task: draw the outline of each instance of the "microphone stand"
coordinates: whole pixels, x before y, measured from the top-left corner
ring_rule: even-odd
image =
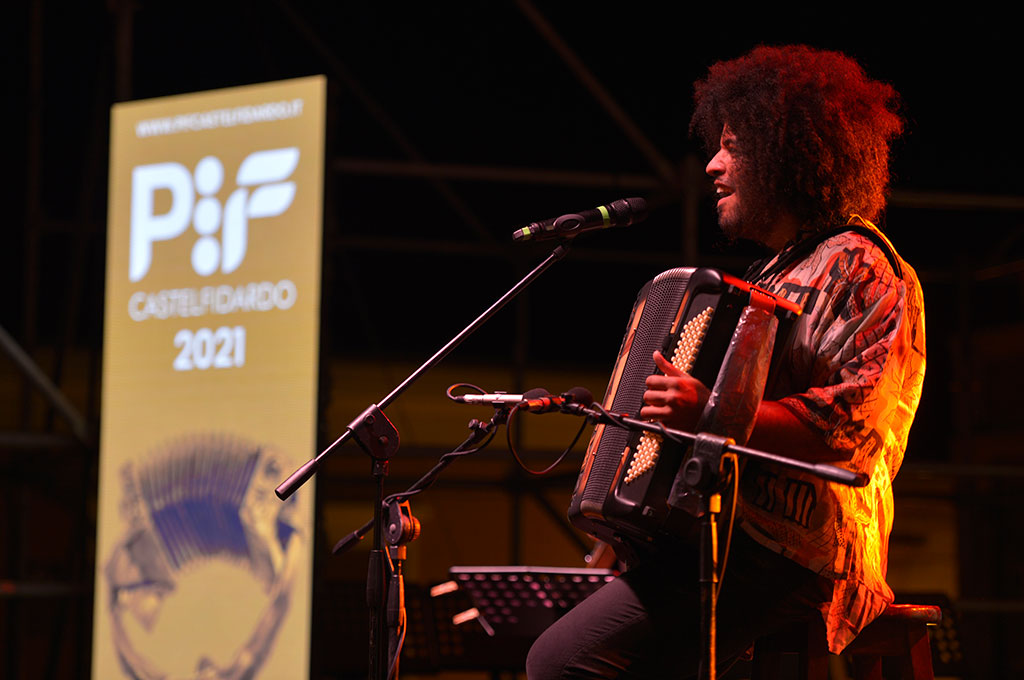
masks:
[[[425,373],[438,363],[531,283],[568,252],[569,240],[559,243],[547,257],[486,310],[397,386],[384,399],[366,408],[359,416],[349,423],[342,435],[315,457],[306,462],[278,486],[275,491],[280,500],[285,500],[313,476],[331,452],[349,439],[355,437],[360,446],[372,458],[371,473],[376,482],[377,490],[373,521],[374,535],[374,546],[370,553],[367,583],[367,600],[370,611],[370,680],[387,680],[385,657],[387,649],[382,643],[387,634],[385,613],[388,586],[385,577],[385,553],[383,547],[383,515],[384,479],[388,473],[389,460],[399,447],[399,433],[382,411]]]
[[[667,427],[660,423],[642,420],[622,414],[610,413],[602,408],[596,410],[577,404],[569,404],[561,408],[562,412],[585,417],[593,423],[617,426],[636,431],[651,432],[680,443],[687,442],[694,444],[691,454],[683,463],[667,500],[669,505],[686,511],[700,518],[699,559],[699,576],[701,611],[701,663],[698,677],[702,680],[717,680],[716,657],[718,559],[717,515],[720,511],[721,497],[717,490],[721,457],[727,452],[805,472],[828,481],[855,487],[867,486],[869,479],[866,474],[849,471],[832,465],[802,461],[735,444],[734,439],[704,432],[696,434]],[[690,490],[695,491],[699,504],[694,509]]]
[[[397,678],[400,654],[406,630],[403,565],[406,559],[406,544],[418,538],[420,531],[420,521],[413,516],[408,498],[430,487],[443,470],[459,457],[475,452],[490,442],[491,435],[498,426],[507,422],[511,405],[499,405],[488,423],[473,418],[469,423],[471,434],[453,450],[443,455],[439,462],[404,492],[390,496],[382,502],[380,511],[389,518],[382,538],[388,542],[388,561],[383,560],[383,552],[377,552],[377,515],[336,543],[331,554],[340,554],[350,549],[364,537],[371,529],[375,529],[375,547],[372,551],[367,588],[368,605],[371,609],[371,635],[370,639],[371,673],[377,668],[387,669],[385,678]],[[386,618],[374,611],[375,607],[382,606],[385,601],[387,610]]]
[[[561,243],[538,265],[514,286],[398,385],[383,399],[367,408],[364,412],[346,426],[345,431],[330,445],[295,471],[274,490],[281,500],[285,500],[314,475],[327,456],[338,446],[347,441],[362,424],[365,417],[376,408],[383,409],[389,405],[425,373],[439,363],[454,349],[556,262],[564,257],[568,252],[569,240]]]
[[[450,452],[442,456],[439,462],[405,491],[388,497],[384,502],[385,507],[395,503],[401,503],[429,487],[440,473],[458,457],[473,452],[469,450],[483,444],[479,443],[498,426],[507,422],[510,406],[503,405],[495,408],[495,413],[487,424],[475,419],[471,420],[468,426],[473,431],[470,436]],[[338,541],[332,549],[332,554],[340,554],[350,549],[374,528],[374,520],[370,519],[359,528]]]
[[[849,486],[859,487],[866,486],[870,479],[863,473],[852,472],[829,464],[812,463],[744,446],[735,445],[730,438],[719,438],[727,440],[727,444],[722,453],[734,453],[753,459],[777,464],[814,475],[826,480]],[[584,407],[578,404],[566,404],[560,410],[565,413],[586,417],[596,424],[607,424],[637,431],[645,431],[662,435],[667,438],[680,443],[684,442],[695,443],[700,435],[668,427],[656,421],[642,420],[625,415]],[[690,475],[699,480],[710,467],[717,473],[717,459],[711,467],[711,461],[703,457],[697,458],[696,453],[684,463],[682,470],[689,480]],[[716,437],[716,435],[705,433],[705,437]]]

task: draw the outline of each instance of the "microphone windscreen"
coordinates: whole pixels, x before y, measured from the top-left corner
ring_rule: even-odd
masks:
[[[593,402],[593,394],[586,388],[577,386],[572,388],[563,394],[562,396],[572,403],[582,404],[588,406]]]
[[[621,199],[612,202],[608,207],[611,214],[611,221],[613,225],[625,226],[637,223],[646,219],[648,215],[648,206],[647,202],[644,198],[636,197]]]
[[[523,399],[528,400],[539,399],[550,396],[551,393],[547,390],[543,388],[536,388],[529,390],[523,394]]]

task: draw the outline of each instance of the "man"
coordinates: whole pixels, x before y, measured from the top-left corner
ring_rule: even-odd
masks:
[[[730,237],[759,241],[773,253],[747,271],[747,279],[805,309],[787,342],[778,376],[759,410],[749,445],[812,462],[827,462],[868,474],[869,486],[854,490],[770,465],[747,465],[740,480],[739,521],[719,602],[719,660],[737,656],[759,636],[789,621],[817,616],[825,622],[830,650],[837,653],[893,599],[884,579],[892,514],[891,482],[900,465],[920,392],[925,366],[923,304],[917,277],[872,223],[884,208],[890,142],[903,131],[892,87],[869,79],[858,64],[844,55],[801,46],[759,47],[744,57],[715,64],[695,88],[696,109],[690,125],[713,155],[706,169],[714,182],[720,227]],[[642,561],[557,622],[535,643],[526,666],[531,680],[559,677],[682,678],[695,674],[700,657],[696,557],[692,550],[665,548],[657,559]],[[708,397],[708,388],[655,355],[663,375],[649,376],[640,416],[692,431]]]

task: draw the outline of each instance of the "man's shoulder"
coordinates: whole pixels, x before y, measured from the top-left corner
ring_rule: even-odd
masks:
[[[812,258],[820,263],[830,262],[844,270],[843,278],[847,284],[872,280],[899,287],[919,288],[916,272],[898,253],[889,239],[872,222],[859,220],[836,230],[819,244]]]
[[[825,234],[819,234],[816,244],[780,277],[766,283],[769,289],[801,305],[810,318],[828,308],[843,308],[848,315],[881,305],[912,309],[923,308],[923,303],[919,283],[913,270],[896,252],[887,238],[868,223],[869,227],[860,224],[838,227]]]
[[[914,268],[903,260],[887,238],[871,224],[871,232],[861,229],[852,229],[834,234],[822,241],[814,256],[820,262],[829,262],[828,274],[821,276],[822,292],[834,302],[841,302],[849,315],[851,310],[890,309],[915,320],[923,316],[924,308],[923,292]]]

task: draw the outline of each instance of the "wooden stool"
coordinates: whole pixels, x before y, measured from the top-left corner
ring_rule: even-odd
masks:
[[[882,680],[882,658],[893,657],[900,659],[900,680],[934,680],[930,649],[926,626],[941,622],[941,609],[935,606],[894,604],[889,606],[878,618],[865,628],[843,652],[844,656],[852,659],[855,680]],[[828,680],[828,653],[824,626],[820,618],[759,639],[755,645],[752,674],[752,680],[779,680],[781,655],[788,653],[797,655],[797,679],[802,680]]]

